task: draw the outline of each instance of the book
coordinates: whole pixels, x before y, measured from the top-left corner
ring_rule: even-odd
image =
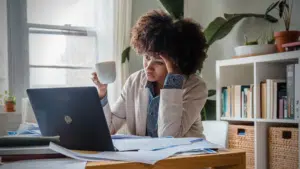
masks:
[[[295,84],[295,64],[289,64],[291,65],[287,65],[286,71],[287,83],[287,97],[288,111],[287,118],[292,119],[294,119],[294,100],[295,92],[294,94]]]
[[[16,147],[35,146],[46,146],[50,144],[50,142],[59,143],[59,136],[48,136],[50,137],[44,136],[31,136],[21,135],[18,135],[14,136],[6,136],[0,137],[0,147]]]
[[[49,142],[48,146],[36,146],[16,147],[1,147],[0,150],[0,155],[3,163],[4,162],[10,162],[23,160],[38,159],[59,158],[66,157],[50,149],[49,145],[51,144]]]
[[[276,104],[277,104],[275,108],[277,108],[276,110],[277,116],[275,116],[279,119],[284,119],[283,113],[283,97],[287,95],[286,88],[286,82],[278,82],[276,85],[277,90],[276,93],[277,101],[276,99]],[[282,112],[280,112],[280,104],[282,104],[281,107],[282,105]],[[282,113],[281,115],[279,114]],[[280,102],[281,99],[281,103]]]
[[[260,86],[260,90],[261,104],[261,115],[260,117],[264,119],[268,118],[267,117],[267,92],[266,81],[262,81],[264,82],[261,82]]]
[[[295,99],[294,105],[295,109],[294,108],[295,112],[295,119],[300,119],[300,89],[298,88],[300,85],[300,64],[295,64],[295,79],[294,84],[295,82],[294,86],[295,86],[294,92],[295,96],[294,100]]]

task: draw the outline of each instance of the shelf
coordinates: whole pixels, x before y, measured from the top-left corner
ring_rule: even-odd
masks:
[[[299,123],[300,121],[300,120],[288,119],[256,119],[257,122],[273,123]]]
[[[254,122],[269,123],[300,123],[300,120],[288,119],[257,119],[241,118],[237,118],[225,117],[221,117],[221,120],[228,121],[232,121],[239,122],[237,121],[244,122]]]
[[[240,58],[233,59],[219,60],[216,62],[216,66],[229,66],[238,65],[251,64],[261,62],[280,62],[284,61],[285,62],[290,60],[291,62],[296,61],[299,59],[300,55],[300,51],[291,51],[289,52],[276,53],[272,54],[264,55],[250,57]]]
[[[250,118],[252,119],[248,118],[237,118],[225,117],[221,117],[221,120],[228,121],[234,121],[249,122],[254,122],[255,119]]]

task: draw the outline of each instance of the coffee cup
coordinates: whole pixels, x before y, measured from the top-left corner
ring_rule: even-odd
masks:
[[[115,81],[116,77],[116,65],[114,61],[107,61],[105,62],[100,62],[95,64],[96,74],[97,72],[98,79],[102,84],[106,84],[113,83]]]

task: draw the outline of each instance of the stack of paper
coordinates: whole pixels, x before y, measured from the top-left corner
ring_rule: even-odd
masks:
[[[139,139],[150,138],[152,137],[147,136],[143,136],[129,135],[119,134],[115,134],[117,135],[111,135],[111,138],[114,139]]]
[[[221,146],[214,144],[202,139],[192,138],[153,138],[151,139],[120,139],[119,141],[113,140],[115,146],[122,151],[114,152],[94,152],[89,154],[85,153],[82,153],[66,149],[53,143],[50,144],[50,149],[57,152],[69,157],[80,160],[87,161],[92,161],[113,160],[134,162],[138,162],[148,164],[155,164],[156,162],[174,155],[179,154],[194,154],[213,153],[217,153],[210,149],[215,149],[222,148]],[[138,151],[131,151],[136,150]]]
[[[150,138],[148,139],[125,139],[113,140],[113,143],[115,147],[118,151],[123,151],[142,150],[154,150],[166,148],[181,145],[187,145],[192,143],[187,139],[183,139],[167,138]]]

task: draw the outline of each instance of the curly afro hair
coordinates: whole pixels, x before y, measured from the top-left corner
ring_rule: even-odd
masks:
[[[205,51],[207,48],[206,40],[200,25],[190,19],[185,19],[175,20],[168,14],[161,10],[153,10],[140,17],[136,24],[133,27],[131,31],[131,45],[136,52],[140,55],[146,54],[152,56],[156,56],[160,54],[165,54],[173,59],[175,63],[179,68],[183,74],[190,75],[194,73],[198,70],[202,71],[201,70],[204,62],[207,56]]]

